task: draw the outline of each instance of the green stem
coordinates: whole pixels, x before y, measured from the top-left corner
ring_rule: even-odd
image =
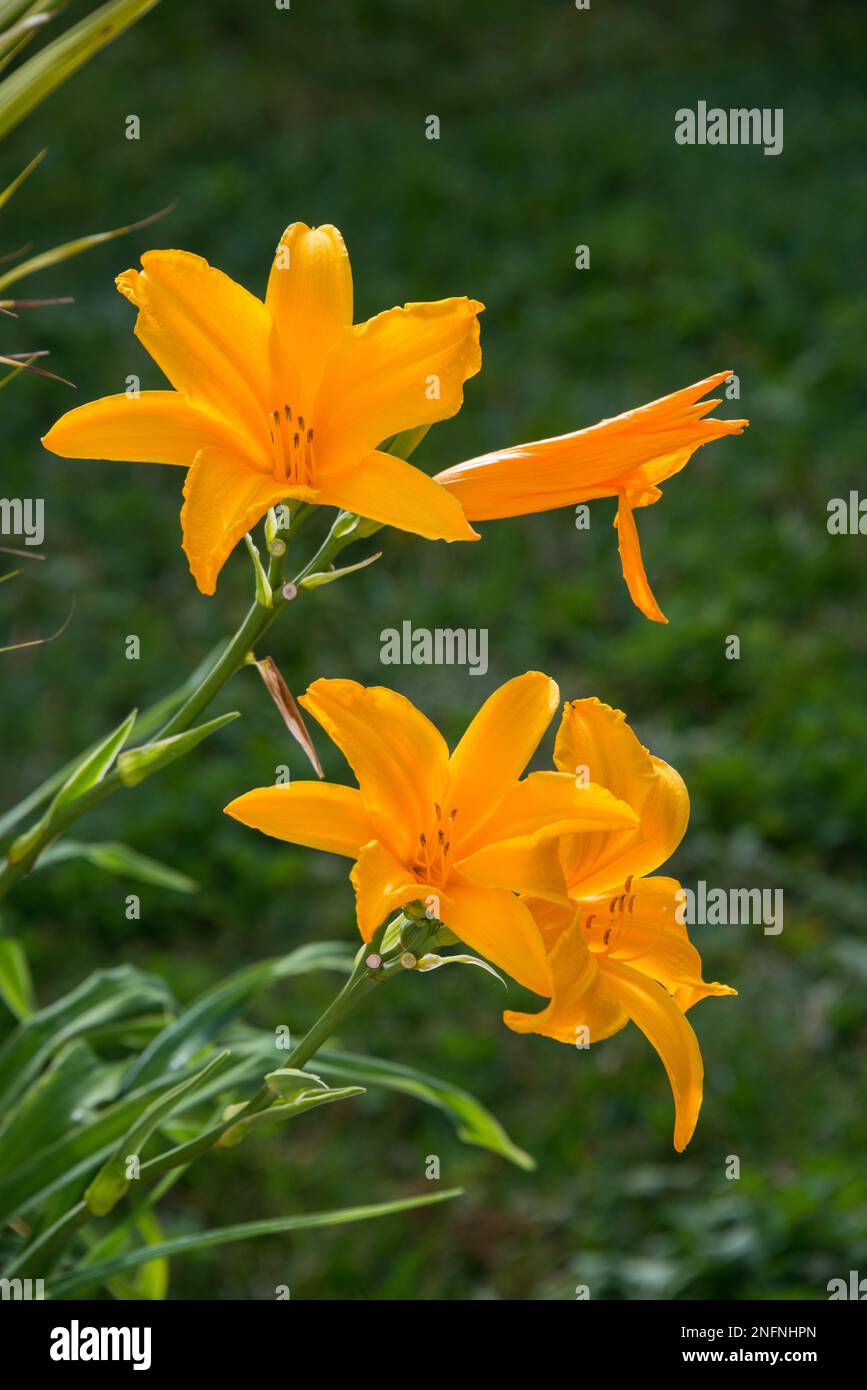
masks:
[[[301,591],[299,585],[306,576],[325,565],[357,537],[335,535],[333,528],[312,559],[292,581],[288,598],[282,583],[286,552],[271,554],[268,576],[273,595],[270,607],[254,601],[239,627],[191,694],[154,737],[161,740],[189,729],[236,672],[246,664],[249,654],[270,628],[280,614]],[[73,802],[57,816],[25,857],[13,864],[7,861],[0,870],[0,900],[18,880],[33,868],[43,850],[81,816],[125,785],[115,769]],[[299,509],[288,528],[277,535],[284,546],[306,519],[309,512]]]
[[[277,533],[278,551],[270,554],[268,581],[272,591],[272,603],[268,607],[256,601],[252,604],[241,625],[227,643],[219,657],[198,686],[155,736],[158,740],[184,731],[190,727],[237,670],[245,664],[249,653],[270,628],[279,614],[289,603],[281,587],[285,562],[285,547],[312,513],[313,508],[305,504],[298,509],[287,528]]]
[[[254,602],[241,624],[199,686],[159,731],[155,737],[160,740],[183,732],[191,726],[246,660],[249,653],[270,628],[287,603],[279,589],[274,595],[271,608]]]
[[[396,946],[373,967],[367,963],[376,948],[372,943],[361,950],[351,973],[331,1002],[286,1059],[285,1067],[303,1068],[340,1024],[378,985],[403,972],[401,958],[408,947],[418,957],[436,938],[439,923],[426,921],[419,906],[417,911],[407,907],[395,922],[401,926],[401,937]],[[276,1100],[275,1093],[266,1084],[238,1111],[194,1139],[173,1148],[142,1164],[139,1180],[153,1181],[180,1167],[185,1167],[214,1148],[221,1136],[243,1119],[265,1110]],[[37,1266],[45,1275],[81,1226],[95,1217],[83,1200],[65,1213],[57,1222],[20,1251],[4,1270],[5,1277],[30,1275]]]
[[[379,978],[366,967],[365,958],[369,953],[365,950],[343,987],[307,1033],[289,1054],[285,1062],[286,1068],[302,1068],[314,1055],[340,1024],[386,977]]]

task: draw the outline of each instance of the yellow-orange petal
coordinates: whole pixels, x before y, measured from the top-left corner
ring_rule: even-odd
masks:
[[[236,798],[224,808],[224,812],[243,824],[280,840],[357,859],[360,849],[373,838],[372,824],[361,794],[357,789],[323,782],[297,781],[278,786],[274,785],[254,789]]]
[[[701,979],[698,983],[678,986],[672,991],[674,1001],[685,1014],[697,1003],[707,998],[714,997],[734,997],[738,995],[738,990],[718,982],[707,982]]]
[[[179,391],[147,391],[133,397],[121,393],[96,400],[67,412],[55,423],[42,440],[44,448],[62,457],[162,463],[189,467],[200,449],[210,446],[225,447],[231,442],[243,450],[243,441],[233,439],[227,427],[206,411],[196,410]]]
[[[669,1078],[675,1103],[674,1147],[680,1152],[685,1148],[693,1135],[702,1103],[703,1087],[703,1065],[697,1038],[682,1011],[664,987],[628,966],[606,959],[599,967],[608,987],[660,1056]]]
[[[355,773],[377,836],[407,865],[418,850],[418,835],[429,826],[435,803],[442,803],[447,771],[448,749],[441,735],[428,718],[402,695],[384,687],[366,687],[347,679],[318,679],[299,700],[341,750]]]
[[[318,390],[327,354],[341,336],[343,329],[353,324],[353,286],[349,256],[342,236],[336,227],[329,225],[312,228],[299,221],[285,229],[277,248],[269,277],[265,303],[280,336],[284,352],[295,365],[299,379],[300,400],[292,403],[297,413],[310,417]]]
[[[579,899],[619,888],[630,875],[637,879],[653,871],[673,854],[685,832],[689,816],[689,796],[677,771],[643,747],[626,721],[624,713],[592,698],[567,702],[555,743],[554,761],[559,770],[580,775],[607,788],[636,812],[640,823],[635,830],[590,833],[563,837],[560,854],[572,894]]]
[[[686,927],[679,919],[682,896],[680,883],[671,877],[655,876],[634,881],[626,893],[586,899],[577,904],[583,934],[588,947],[604,958],[628,965],[664,985],[683,1011],[701,998],[736,994],[735,990],[718,982],[704,982],[700,955],[689,939]]]
[[[364,941],[370,941],[378,927],[399,908],[413,901],[424,901],[429,892],[437,892],[439,898],[441,891],[419,882],[386,845],[376,840],[364,846],[350,875],[356,896],[357,923]],[[441,896],[440,902],[445,905],[448,900]]]
[[[643,563],[637,529],[632,511],[625,493],[620,493],[615,524],[618,532],[618,545],[623,575],[632,601],[649,620],[665,624],[669,621],[662,612],[651,590]]]
[[[154,250],[142,255],[142,272],[128,271],[117,278],[118,289],[139,308],[135,334],[172,383],[192,404],[232,423],[260,444],[266,437],[266,412],[274,406],[270,398],[271,357],[270,352],[271,319],[263,303],[200,256],[177,250]]]
[[[446,888],[447,898],[441,901],[441,919],[462,941],[508,974],[520,984],[541,995],[550,995],[552,987],[552,979],[542,936],[525,904],[508,892],[449,881]]]
[[[459,853],[454,864],[455,871],[468,880],[481,886],[512,891],[561,904],[568,902],[568,886],[561,862],[558,838],[537,835],[485,845],[464,857]]]
[[[530,671],[505,683],[488,698],[473,719],[451,756],[449,763],[451,782],[448,807],[456,810],[454,829],[455,852],[469,853],[475,846],[474,834],[490,816],[519,777],[535,751],[556,710],[560,694],[556,683],[542,672]]]
[[[489,843],[536,835],[555,836],[570,832],[638,828],[639,820],[635,811],[606,788],[597,784],[580,782],[575,775],[565,771],[540,771],[533,773],[510,787],[494,813],[480,829],[479,836]]]
[[[480,521],[558,508],[627,489],[632,471],[639,470],[636,486],[643,489],[681,467],[698,447],[724,435],[740,433],[748,421],[704,418],[718,402],[701,402],[699,398],[732,373],[723,371],[661,399],[579,431],[495,451],[445,470],[436,476],[457,497],[471,521]]]
[[[578,928],[573,925],[561,931],[550,950],[549,958],[552,977],[551,1001],[545,1009],[536,1014],[508,1011],[503,1014],[503,1022],[513,1031],[524,1034],[534,1033],[549,1037],[566,1044],[577,1045],[594,1044],[621,1030],[628,1021],[628,1014],[608,985],[595,960],[582,940]]]
[[[451,417],[462,407],[464,381],[479,371],[481,363],[478,316],[483,307],[479,302],[463,297],[394,308],[346,331],[327,359],[315,408],[318,467],[324,472],[341,471],[363,458],[385,439],[404,430]]]
[[[254,469],[237,453],[224,448],[201,449],[187,475],[181,517],[183,545],[191,571],[201,592],[207,595],[214,594],[218,575],[233,548],[246,532],[259,521],[269,508],[289,497],[316,500],[317,494],[313,490],[277,482],[272,475]]]
[[[468,523],[458,503],[430,477],[404,460],[384,452],[374,451],[344,471],[322,474],[316,469],[316,482],[322,504],[335,506],[384,524],[433,540],[458,541],[478,540],[479,536]]]

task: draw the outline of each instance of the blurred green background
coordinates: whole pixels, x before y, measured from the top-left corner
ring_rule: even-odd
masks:
[[[702,1003],[692,1016],[704,1051],[707,1092],[696,1137],[683,1157],[671,1149],[672,1099],[662,1065],[635,1028],[586,1054],[503,1029],[501,988],[474,970],[407,978],[346,1024],[344,1044],[418,1065],[476,1092],[539,1163],[529,1175],[459,1143],[444,1119],[404,1098],[374,1093],[199,1164],[162,1206],[167,1232],[395,1196],[423,1189],[426,1156],[440,1155],[443,1184],[466,1186],[464,1198],[416,1215],[232,1247],[175,1264],[172,1297],[272,1297],[279,1282],[304,1298],[564,1299],[586,1282],[595,1298],[824,1297],[827,1280],[865,1266],[867,959],[859,884],[865,817],[863,538],[828,536],[826,504],[863,481],[865,300],[862,291],[866,114],[862,86],[867,14],[859,3],[605,3],[579,13],[570,0],[292,0],[291,9],[214,0],[198,6],[161,4],[5,142],[3,184],[44,144],[50,156],[2,215],[2,249],[46,246],[178,203],[165,223],[49,272],[28,293],[74,294],[76,303],[2,320],[6,349],[51,348],[50,365],[78,388],[28,377],[4,394],[3,495],[46,498],[46,557],[0,591],[1,643],[53,631],[76,599],[74,622],[55,644],[2,657],[2,783],[8,804],[127,712],[167,691],[243,614],[251,584],[245,555],[235,554],[213,600],[198,596],[179,548],[180,473],[137,465],[59,461],[40,450],[39,435],[70,404],[122,389],[127,372],[159,385],[112,278],[153,244],[194,249],[261,294],[275,241],[288,221],[337,222],[351,248],[359,319],[398,302],[467,293],[482,298],[484,364],[459,417],[431,432],[415,460],[432,471],[496,446],[586,425],[730,366],[740,375],[741,398],[720,412],[752,419],[746,436],[706,447],[639,519],[648,573],[671,626],[644,621],[621,582],[610,502],[592,504],[590,532],[575,531],[572,510],[485,525],[481,545],[448,548],[389,532],[378,565],[299,604],[265,643],[296,693],[320,674],[397,684],[455,738],[483,697],[504,679],[533,666],[555,675],[565,698],[593,694],[626,710],[642,740],[682,771],[692,795],[692,825],[671,869],[687,884],[783,888],[786,928],[697,927],[706,976],[735,984],[738,999]],[[120,838],[193,874],[202,890],[191,899],[141,887],[142,920],[124,919],[125,883],[72,864],[32,876],[11,898],[5,922],[25,937],[43,1003],[96,967],[128,960],[165,974],[182,1000],[242,964],[314,938],[354,937],[346,862],[268,841],[224,819],[220,807],[286,762],[302,777],[306,767],[252,671],[240,674],[218,704],[244,716],[193,757],[81,823],[81,838]],[[379,632],[408,618],[417,626],[488,627],[490,672],[380,667]],[[697,103],[785,108],[785,152],[675,146],[674,110]],[[333,986],[313,979],[285,986],[259,1005],[258,1022],[305,1028]],[[322,735],[316,742],[331,777],[348,773]],[[590,244],[591,270],[574,269],[576,244]],[[141,141],[125,139],[126,115],[141,117]],[[440,116],[441,140],[425,140],[425,117]],[[141,660],[125,660],[125,638],[141,637]],[[741,660],[725,659],[727,635],[740,636]],[[725,1179],[727,1155],[740,1156],[741,1180]],[[509,1007],[535,1006],[513,987]]]

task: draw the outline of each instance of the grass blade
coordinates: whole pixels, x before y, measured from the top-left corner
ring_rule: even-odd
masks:
[[[38,105],[90,58],[156,5],[159,0],[110,0],[33,56],[0,84],[0,140],[4,137]]]
[[[444,1111],[456,1124],[457,1133],[462,1142],[490,1150],[525,1170],[532,1170],[536,1163],[531,1156],[514,1144],[497,1118],[469,1093],[451,1084],[402,1064],[325,1048],[318,1052],[312,1065],[325,1075],[365,1084],[378,1085],[416,1097]]]
[[[46,1281],[45,1298],[64,1299],[73,1296],[82,1288],[108,1279],[152,1260],[171,1257],[256,1237],[367,1220],[433,1205],[463,1195],[463,1189],[455,1188],[419,1197],[405,1198],[389,1202],[290,1217],[250,1222],[181,1237],[127,1252],[117,1258],[79,1269],[67,1275]]]

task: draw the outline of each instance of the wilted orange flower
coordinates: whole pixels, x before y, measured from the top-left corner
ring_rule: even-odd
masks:
[[[701,397],[732,375],[727,370],[649,404],[569,434],[499,450],[462,463],[437,474],[437,479],[458,499],[470,521],[481,521],[538,512],[610,496],[619,498],[616,522],[623,574],[633,601],[650,620],[667,622],[648,585],[632,509],[655,503],[661,495],[659,484],[682,469],[699,446],[725,435],[740,434],[749,421],[706,418],[722,400],[701,401]]]
[[[524,900],[543,937],[553,980],[550,1004],[539,1014],[507,1012],[503,1021],[517,1033],[539,1033],[574,1046],[593,1045],[634,1021],[657,1050],[669,1076],[676,1105],[674,1146],[682,1151],[693,1134],[702,1102],[703,1064],[696,1036],[685,1016],[694,1003],[705,997],[735,994],[727,985],[703,982],[700,958],[683,925],[681,887],[674,878],[647,875],[669,858],[685,833],[689,812],[688,790],[675,770],[641,746],[622,714],[593,698],[567,703],[555,745],[555,763],[560,772],[591,778],[636,812],[636,826],[484,847],[465,862],[464,871],[491,888],[508,883],[529,895]]]
[[[236,543],[274,505],[289,498],[338,507],[430,539],[477,540],[457,502],[425,473],[376,447],[394,434],[455,415],[462,403],[462,383],[480,369],[478,314],[484,306],[467,297],[405,305],[353,326],[352,275],[344,241],[335,227],[294,224],[284,231],[272,265],[264,303],[199,256],[176,250],[151,251],[142,256],[142,271],[127,270],[117,278],[117,289],[139,309],[135,333],[176,389],[109,396],[66,413],[43,438],[44,447],[64,457],[114,459],[175,464],[188,468],[181,519],[184,549],[200,591],[213,594],[219,572]]]

